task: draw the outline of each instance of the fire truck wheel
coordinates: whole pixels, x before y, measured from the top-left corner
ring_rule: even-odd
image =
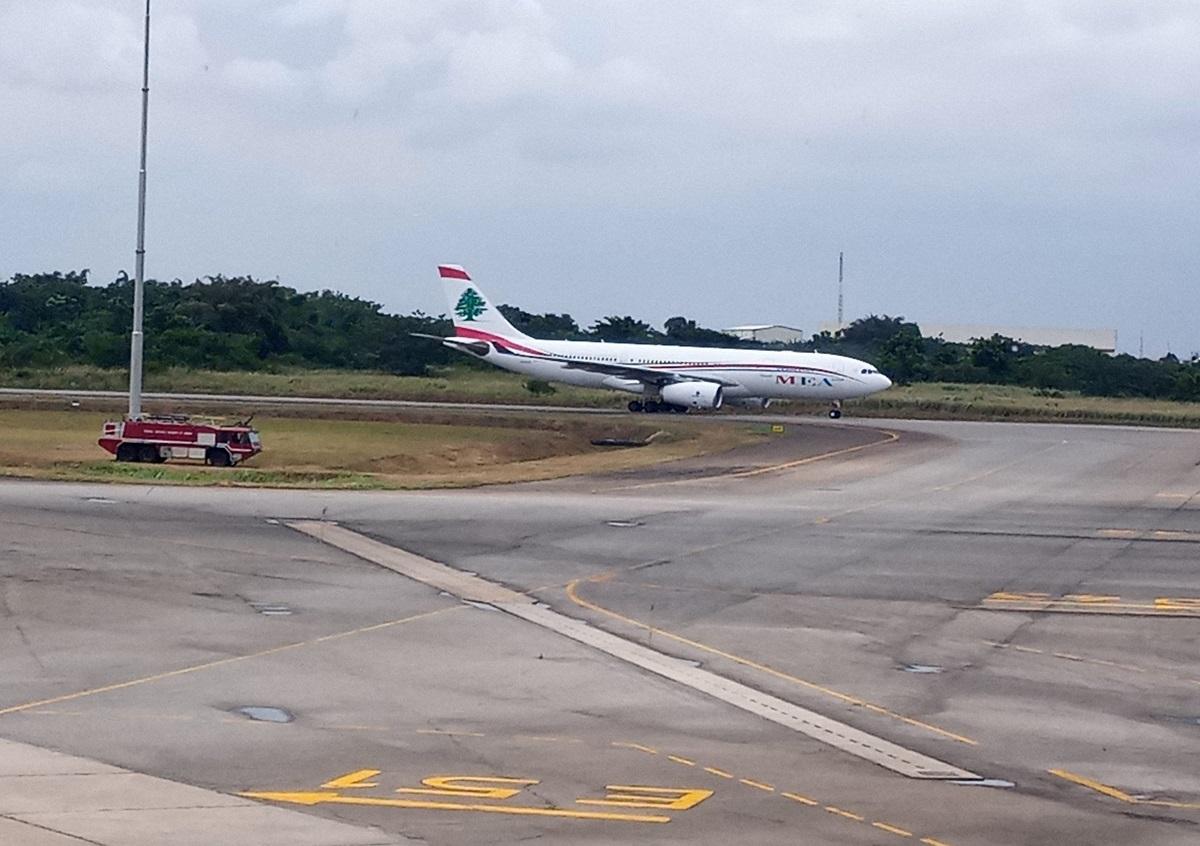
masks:
[[[130,462],[138,460],[138,453],[136,445],[127,443],[123,443],[118,446],[116,453],[116,460],[123,462]]]
[[[221,467],[228,467],[231,463],[229,454],[225,449],[213,448],[208,451],[207,460],[210,465]]]
[[[143,462],[150,463],[156,462],[160,460],[160,454],[158,448],[150,444],[142,444],[139,450],[138,460]]]

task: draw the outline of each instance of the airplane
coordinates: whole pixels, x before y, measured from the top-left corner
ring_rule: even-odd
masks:
[[[454,337],[415,335],[441,341],[445,346],[477,357],[503,369],[545,381],[622,391],[640,395],[628,403],[629,411],[646,413],[715,410],[727,405],[767,407],[773,399],[823,400],[831,402],[830,418],[841,418],[841,401],[868,396],[891,387],[892,381],[867,362],[832,354],[736,348],[703,347],[534,339],[515,329],[484,294],[461,265],[437,266],[453,315]]]

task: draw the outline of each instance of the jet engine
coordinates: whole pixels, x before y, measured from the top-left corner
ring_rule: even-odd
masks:
[[[663,386],[661,390],[662,400],[666,403],[688,408],[717,410],[722,406],[723,394],[721,386],[712,382],[684,381]]]

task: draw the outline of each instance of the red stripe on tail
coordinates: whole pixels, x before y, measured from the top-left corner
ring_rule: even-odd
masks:
[[[456,266],[438,266],[440,278],[452,278],[470,281],[470,278],[464,269]]]

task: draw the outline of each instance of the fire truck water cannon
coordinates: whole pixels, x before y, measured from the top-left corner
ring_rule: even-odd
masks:
[[[105,422],[103,432],[98,442],[101,447],[115,456],[117,461],[159,463],[172,459],[202,460],[206,464],[223,467],[236,465],[258,454],[263,449],[258,431],[250,426],[250,419],[230,425],[212,421],[197,421],[185,416],[165,415],[161,416],[143,415],[138,417]]]

